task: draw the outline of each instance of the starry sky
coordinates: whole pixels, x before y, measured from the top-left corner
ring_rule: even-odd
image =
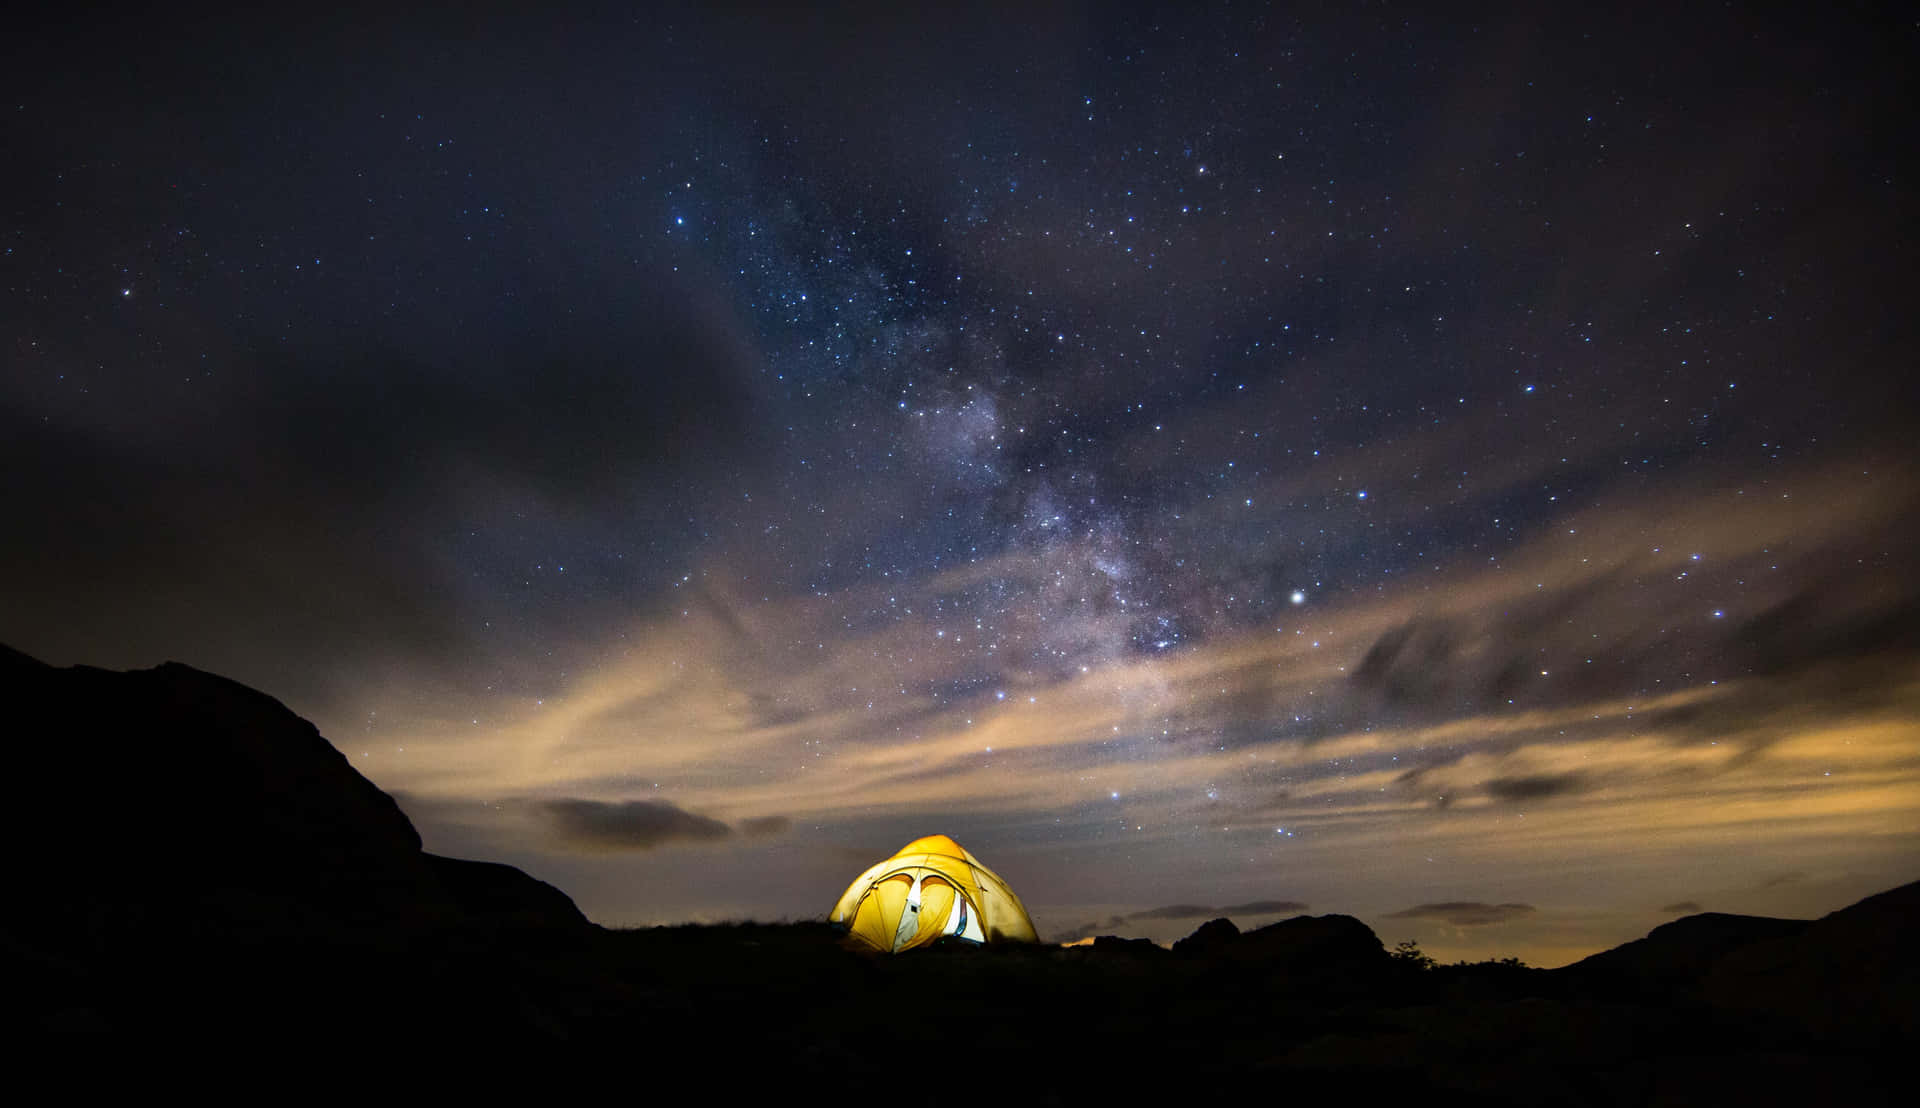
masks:
[[[404,806],[434,851],[507,861],[559,886],[603,924],[821,917],[856,873],[917,835],[950,833],[1010,881],[1050,939],[1114,933],[1171,940],[1223,911],[1245,928],[1299,912],[1346,912],[1437,955],[1561,964],[1698,909],[1814,916],[1920,875],[1920,461],[1914,450],[1910,129],[1915,26],[1811,9],[1798,24],[1718,12],[1339,6],[1024,6],[934,14],[868,7],[781,14],[675,5],[395,20],[143,17],[109,26],[48,11],[0,46],[7,173],[1,181],[0,640],[55,664],[195,664],[279,696]]]

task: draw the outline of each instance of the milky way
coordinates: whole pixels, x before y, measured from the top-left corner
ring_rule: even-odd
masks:
[[[919,834],[950,833],[1010,880],[1046,934],[1178,936],[1216,905],[1245,924],[1300,911],[1348,912],[1444,955],[1518,954],[1552,964],[1642,933],[1671,905],[1812,915],[1906,879],[1920,838],[1911,320],[1891,290],[1910,266],[1899,126],[1911,28],[1660,17],[1657,35],[1630,19],[1366,12],[1314,22],[1264,12],[1132,13],[1023,7],[1018,18],[734,14],[342,27],[234,23],[38,29],[9,45],[1,447],[9,517],[0,557],[0,640],[59,664],[193,663],[280,695],[407,808],[434,849],[519,863],[608,923],[820,915],[852,875]]]

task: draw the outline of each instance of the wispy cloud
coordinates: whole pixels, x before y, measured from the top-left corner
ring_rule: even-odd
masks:
[[[1388,914],[1386,918],[1431,920],[1464,927],[1505,923],[1531,916],[1537,910],[1531,905],[1520,903],[1489,904],[1481,902],[1451,901],[1423,904]]]
[[[661,801],[630,801],[614,804],[575,799],[547,801],[541,808],[565,843],[588,849],[650,849],[677,841],[713,841],[729,837],[734,831],[724,823],[686,811]]]
[[[1130,850],[1176,850],[1204,835],[1262,859],[1254,843],[1288,842],[1292,857],[1334,873],[1362,856],[1413,878],[1412,859],[1465,850],[1482,865],[1540,856],[1617,856],[1643,845],[1704,850],[1734,834],[1747,844],[1897,834],[1920,806],[1920,684],[1911,677],[1920,649],[1905,618],[1920,592],[1890,561],[1870,559],[1916,487],[1897,469],[1869,483],[1843,466],[1728,487],[1712,481],[1656,498],[1613,496],[1581,509],[1488,560],[1459,559],[1368,600],[1290,605],[1271,623],[1210,628],[1164,650],[1135,641],[1124,552],[1098,535],[1064,536],[918,579],[798,596],[750,597],[714,569],[671,610],[633,627],[614,651],[544,703],[505,697],[442,719],[415,713],[402,742],[367,750],[372,775],[422,796],[601,805],[543,812],[560,850],[661,849],[704,842],[748,847],[773,813],[807,830],[873,820],[934,830],[965,824],[1045,827],[1044,850],[1064,861],[1125,835]],[[1005,596],[1006,623],[997,630],[953,617],[987,593]]]
[[[1124,918],[1125,922],[1152,920],[1178,920],[1241,916],[1248,917],[1293,914],[1305,911],[1309,906],[1304,902],[1285,900],[1269,900],[1217,907],[1189,904],[1170,905],[1127,914]]]

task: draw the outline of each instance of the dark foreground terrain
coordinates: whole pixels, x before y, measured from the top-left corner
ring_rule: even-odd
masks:
[[[1389,953],[1365,925],[1347,916],[1300,917],[1244,934],[1216,920],[1168,951],[1143,942],[1104,938],[1085,948],[943,946],[892,958],[849,951],[824,923],[607,931],[586,921],[562,893],[510,867],[430,856],[402,812],[309,726],[266,695],[179,664],[126,673],[50,667],[0,647],[0,694],[12,709],[6,823],[13,896],[0,928],[4,1041],[86,1043],[90,1049],[251,1048],[331,1058],[366,1043],[459,1048],[472,1066],[491,1062],[490,1046],[558,1051],[630,1074],[646,1089],[667,1075],[716,1074],[726,1103],[748,1086],[936,1097],[938,1090],[1039,1104],[1225,1095],[1489,1104],[1906,1103],[1905,1057],[1920,1044],[1920,883],[1902,886],[1812,922],[1707,914],[1677,920],[1634,942],[1554,972],[1503,963],[1438,968]]]

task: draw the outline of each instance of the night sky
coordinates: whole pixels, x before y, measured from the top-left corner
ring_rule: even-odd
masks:
[[[1298,912],[1346,912],[1444,958],[1513,955],[1558,965],[1696,909],[1814,916],[1920,874],[1920,476],[1912,350],[1912,22],[1873,25],[1816,5],[1795,25],[1685,5],[1569,14],[1339,6],[1308,18],[1251,4],[1150,12],[1029,5],[939,17],[880,9],[780,16],[686,9],[298,24],[226,20],[24,25],[1,48],[0,313],[0,641],[53,663],[130,668],[176,659],[260,687],[309,719],[412,816],[433,851],[519,864],[606,924],[821,917],[856,873],[917,835],[949,833],[1009,880],[1050,939],[1104,932],[1172,939],[1224,910],[1245,928]]]

